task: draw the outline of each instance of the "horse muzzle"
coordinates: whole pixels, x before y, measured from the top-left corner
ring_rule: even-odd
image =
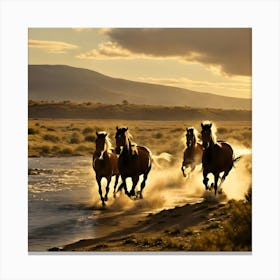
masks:
[[[203,142],[202,145],[204,149],[207,149],[209,147],[209,143],[205,142]]]
[[[121,147],[116,147],[115,151],[117,152],[115,153],[119,155],[121,151]]]

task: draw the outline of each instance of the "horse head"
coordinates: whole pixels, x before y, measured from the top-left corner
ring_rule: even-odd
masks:
[[[116,133],[115,137],[116,141],[116,153],[119,154],[120,154],[122,148],[128,145],[128,137],[126,132],[128,131],[128,127],[120,127],[120,129],[117,125],[116,129]]]
[[[196,141],[196,137],[195,132],[196,132],[194,128],[192,127],[188,128],[186,130],[186,144],[188,148],[189,148],[195,145]]]
[[[106,138],[108,134],[106,132],[102,131],[103,132],[96,132],[96,135],[97,137],[95,141],[96,146],[96,150],[95,152],[96,156],[100,159],[103,159],[103,155],[106,150]]]
[[[202,130],[201,129],[202,145],[204,149],[206,149],[208,148],[211,142],[213,142],[213,134],[211,129],[212,127],[212,123],[207,121],[202,123],[201,122],[201,126]]]

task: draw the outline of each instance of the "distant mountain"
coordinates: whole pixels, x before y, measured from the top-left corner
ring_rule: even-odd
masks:
[[[49,100],[59,101],[68,100],[78,102],[98,102],[110,104],[122,103],[126,99],[129,103],[138,104],[176,106],[185,106],[205,108],[240,109],[251,110],[251,99],[247,99],[227,97],[213,94],[198,92],[180,88],[132,81],[109,77],[94,71],[62,65],[28,65],[28,85],[29,99],[34,100]]]

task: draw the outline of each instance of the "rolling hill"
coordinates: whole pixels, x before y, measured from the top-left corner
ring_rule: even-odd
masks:
[[[251,99],[247,99],[227,97],[213,94],[198,92],[180,88],[144,83],[109,77],[94,71],[62,65],[28,65],[28,92],[30,100],[34,100],[59,101],[68,100],[76,102],[99,102],[109,104],[118,104],[125,100],[133,104],[161,105],[168,106],[185,106],[201,108],[213,108],[228,109],[251,110]]]

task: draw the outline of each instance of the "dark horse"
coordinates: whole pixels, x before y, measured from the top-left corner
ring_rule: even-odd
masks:
[[[214,184],[215,196],[218,188],[218,182],[220,172],[224,172],[221,180],[220,187],[223,182],[230,171],[234,165],[234,162],[241,158],[240,157],[234,158],[233,151],[232,147],[227,143],[223,141],[217,141],[216,136],[216,130],[214,125],[211,122],[207,121],[202,123],[201,124],[202,132],[201,130],[202,142],[203,148],[204,148],[202,160],[203,176],[203,182],[206,188],[206,190],[209,189],[207,175],[211,172],[214,176]]]
[[[184,176],[187,177],[185,173],[185,169],[189,167],[191,168],[190,172],[194,171],[194,170],[196,166],[197,165],[201,164],[202,160],[203,149],[202,145],[198,142],[197,130],[192,127],[190,127],[186,129],[186,143],[187,147],[185,148],[183,156],[183,160],[181,169]]]
[[[96,149],[93,155],[93,159],[92,166],[95,171],[96,175],[96,180],[98,184],[100,197],[103,207],[108,199],[109,186],[111,181],[112,176],[116,175],[115,183],[114,188],[114,194],[115,196],[116,187],[118,183],[119,174],[118,167],[118,158],[115,152],[112,148],[110,141],[106,132],[96,132],[97,137],[95,141],[96,145]],[[106,192],[103,199],[102,192],[101,180],[103,177],[107,179]]]
[[[135,189],[137,184],[139,180],[139,176],[143,174],[143,181],[141,182],[140,191],[138,192],[139,198],[143,198],[142,192],[145,186],[147,178],[152,166],[152,162],[154,162],[156,158],[161,158],[170,161],[170,155],[166,153],[162,153],[161,155],[157,156],[152,155],[149,149],[131,142],[132,135],[128,131],[128,127],[122,127],[120,128],[116,127],[116,151],[119,156],[118,166],[119,170],[122,180],[122,184],[119,188],[118,191],[124,187],[125,193],[128,197],[135,196]],[[126,178],[132,178],[132,187],[130,192],[128,192],[126,182]]]

